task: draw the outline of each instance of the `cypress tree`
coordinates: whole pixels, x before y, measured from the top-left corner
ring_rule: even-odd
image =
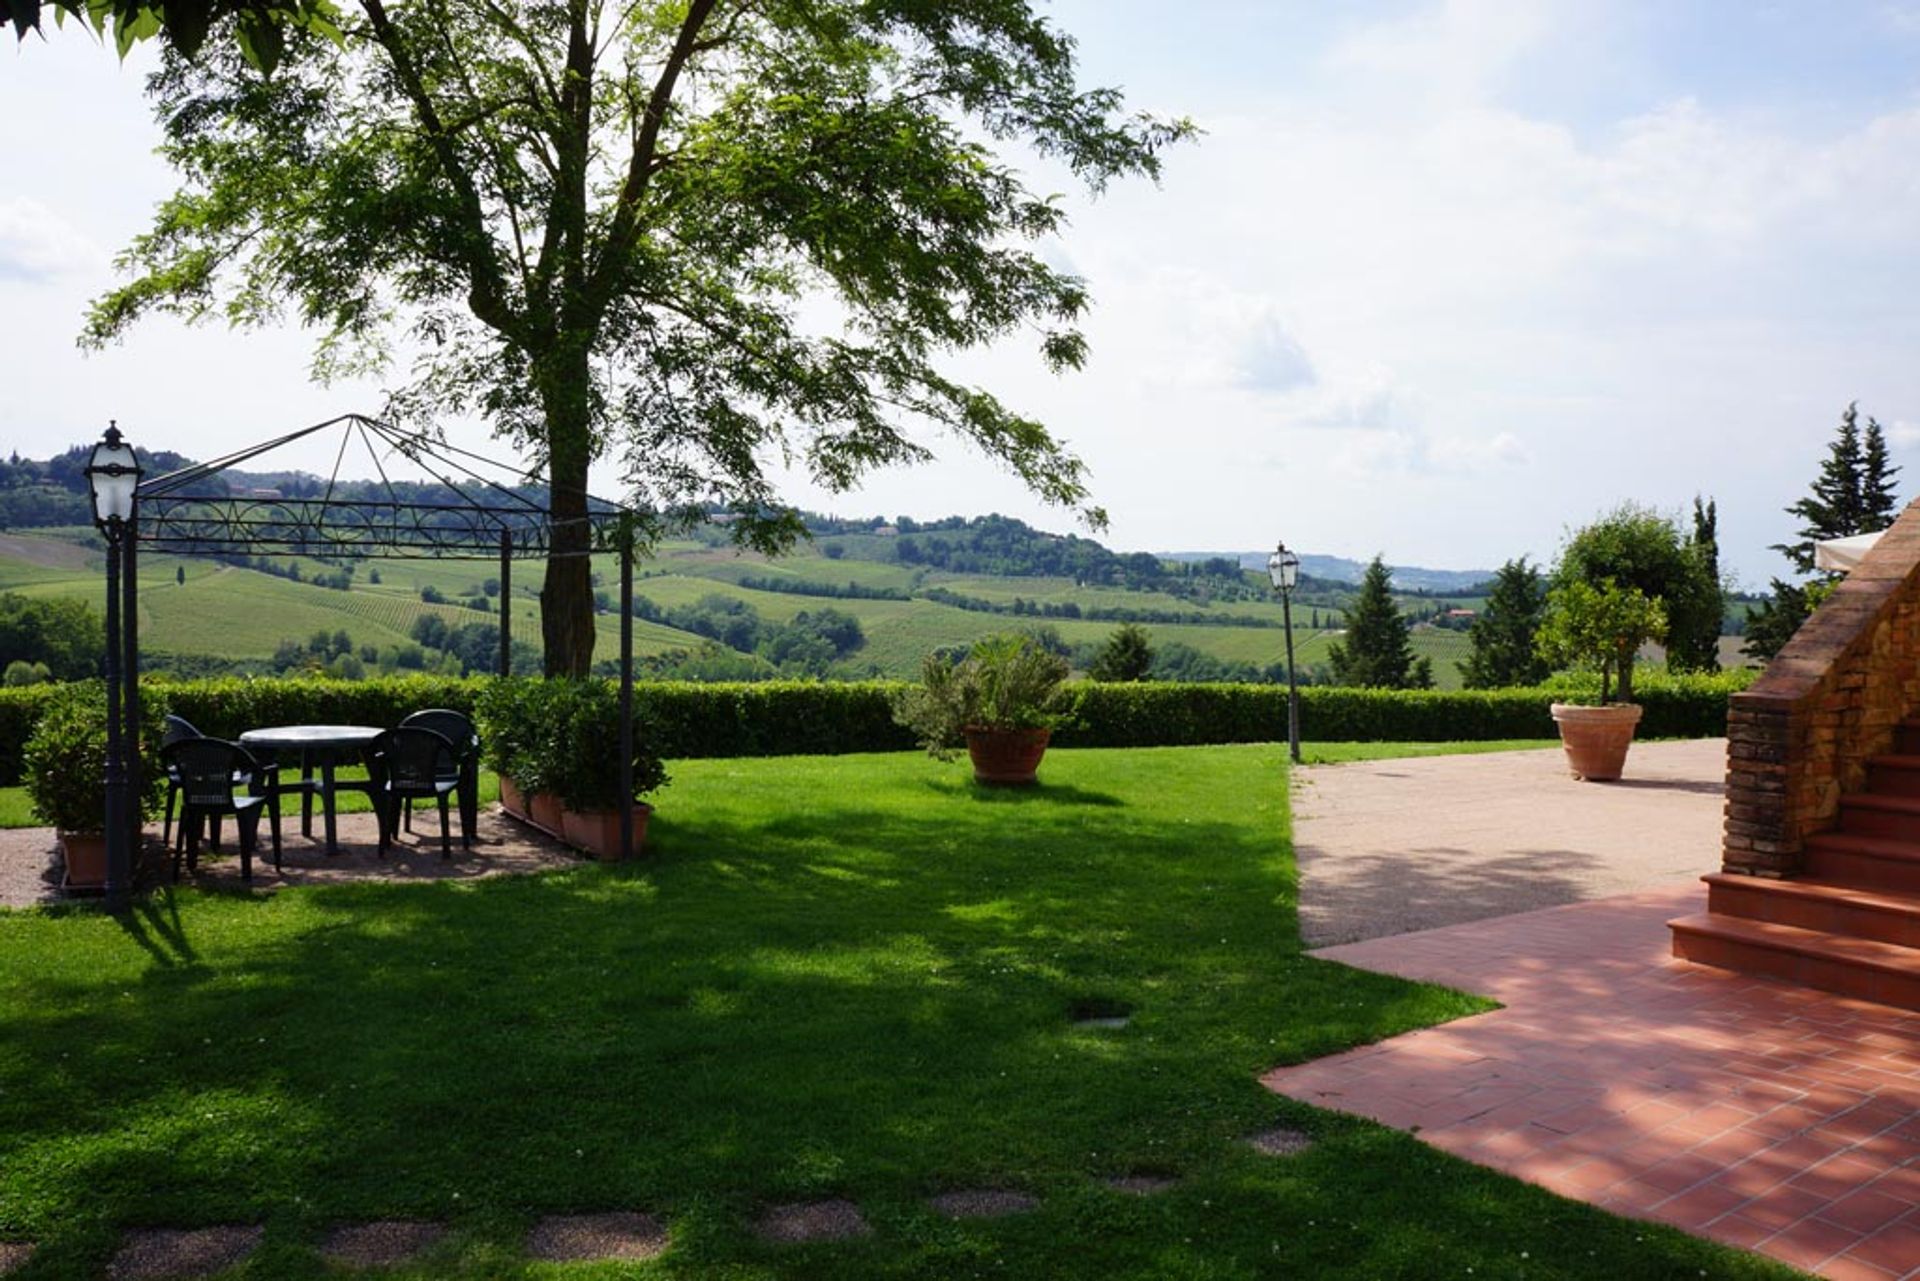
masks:
[[[1524,556],[1500,566],[1482,611],[1469,628],[1470,656],[1460,666],[1465,686],[1473,690],[1536,684],[1548,675],[1550,667],[1535,649],[1535,637],[1546,605],[1546,585],[1538,568],[1529,564]]]
[[[1717,503],[1696,496],[1693,508],[1693,530],[1686,544],[1686,550],[1699,564],[1702,593],[1710,598],[1698,609],[1681,612],[1674,617],[1668,640],[1668,665],[1674,671],[1710,672],[1719,670],[1718,643],[1724,620],[1725,598],[1721,583],[1717,551]]]
[[[1901,469],[1890,464],[1887,444],[1880,424],[1869,415],[1863,439],[1860,490],[1862,513],[1860,532],[1871,532],[1884,529],[1892,524],[1899,512],[1893,481]]]
[[[1431,664],[1426,662],[1424,674],[1417,669],[1410,645],[1408,623],[1395,604],[1391,594],[1391,574],[1378,554],[1368,566],[1355,599],[1345,610],[1346,642],[1331,644],[1328,655],[1336,685],[1399,688],[1416,688],[1421,675],[1431,685]]]

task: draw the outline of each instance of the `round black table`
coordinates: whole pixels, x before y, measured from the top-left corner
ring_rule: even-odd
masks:
[[[294,725],[249,730],[240,736],[239,743],[248,750],[267,752],[277,757],[298,752],[303,782],[310,784],[316,768],[319,772],[318,788],[303,787],[302,808],[302,834],[312,836],[311,798],[316,789],[321,797],[327,854],[337,853],[334,793],[340,789],[364,791],[371,795],[371,784],[355,781],[336,783],[336,765],[357,763],[372,740],[383,732],[380,728],[350,725]]]

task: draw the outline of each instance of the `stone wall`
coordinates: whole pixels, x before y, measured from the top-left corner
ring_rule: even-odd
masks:
[[[1781,651],[1754,685],[1733,697],[1730,710],[1723,863],[1725,871],[1773,877],[1792,876],[1801,870],[1804,838],[1833,825],[1841,795],[1864,789],[1868,758],[1891,751],[1895,727],[1920,704],[1920,502],[1912,504]]]

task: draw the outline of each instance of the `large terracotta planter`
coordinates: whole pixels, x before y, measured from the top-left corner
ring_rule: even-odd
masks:
[[[1006,729],[969,728],[964,731],[977,783],[999,786],[1024,786],[1036,783],[1037,770],[1050,740],[1050,729]]]
[[[62,848],[66,869],[65,887],[71,890],[96,890],[104,888],[107,877],[106,839],[103,833],[81,833],[59,832],[58,838]]]
[[[1570,772],[1576,778],[1591,781],[1612,781],[1621,778],[1628,751],[1643,710],[1636,704],[1612,704],[1601,706],[1557,704],[1551,704],[1550,711],[1559,729]]]
[[[514,780],[504,774],[499,776],[499,794],[501,806],[510,814],[523,818],[528,815],[527,800]]]
[[[562,835],[564,826],[562,806],[558,797],[550,793],[537,793],[528,798],[531,822],[555,835]]]
[[[621,855],[620,811],[614,810],[578,812],[568,809],[563,812],[563,832],[566,842],[592,854],[602,861],[618,861]],[[642,850],[652,806],[636,802],[633,823],[633,849],[636,854]]]

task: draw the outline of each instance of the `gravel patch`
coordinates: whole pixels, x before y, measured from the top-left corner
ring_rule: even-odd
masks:
[[[53,830],[49,828],[0,829],[0,907],[21,908],[58,900],[62,895],[59,886],[64,869]]]
[[[122,1245],[108,1269],[109,1281],[163,1281],[167,1279],[205,1276],[232,1267],[248,1256],[259,1244],[264,1234],[260,1226],[227,1225],[189,1230],[161,1229],[130,1231],[124,1235]]]
[[[1313,1139],[1303,1132],[1285,1127],[1274,1127],[1248,1136],[1245,1142],[1257,1152],[1265,1156],[1280,1157],[1294,1155],[1313,1146]]]
[[[997,1218],[1028,1212],[1038,1207],[1039,1202],[1033,1197],[1020,1192],[1003,1189],[966,1189],[939,1194],[929,1199],[929,1205],[938,1213],[952,1219],[983,1218]]]
[[[319,1245],[319,1252],[331,1262],[353,1268],[387,1267],[407,1261],[422,1253],[443,1238],[447,1230],[443,1225],[418,1221],[388,1220],[340,1226],[329,1232]]]
[[[1129,1195],[1140,1196],[1157,1195],[1173,1188],[1177,1181],[1170,1177],[1154,1175],[1135,1175],[1110,1177],[1102,1181],[1109,1188]]]
[[[784,1244],[853,1239],[870,1235],[872,1230],[855,1204],[842,1198],[789,1204],[774,1207],[765,1213],[756,1224],[756,1231],[764,1240]]]
[[[1622,780],[1606,784],[1570,779],[1561,749],[1357,762],[1295,770],[1292,788],[1294,844],[1300,870],[1300,929],[1309,948],[1381,937],[1663,887],[1718,868],[1727,741],[1712,739],[1634,744]]]
[[[0,1275],[6,1275],[24,1266],[35,1251],[35,1245],[30,1242],[0,1242]]]
[[[657,1258],[667,1250],[670,1240],[664,1224],[654,1216],[635,1212],[613,1212],[593,1215],[552,1216],[542,1219],[528,1236],[527,1253],[535,1259],[558,1262],[600,1260],[640,1261]]]

